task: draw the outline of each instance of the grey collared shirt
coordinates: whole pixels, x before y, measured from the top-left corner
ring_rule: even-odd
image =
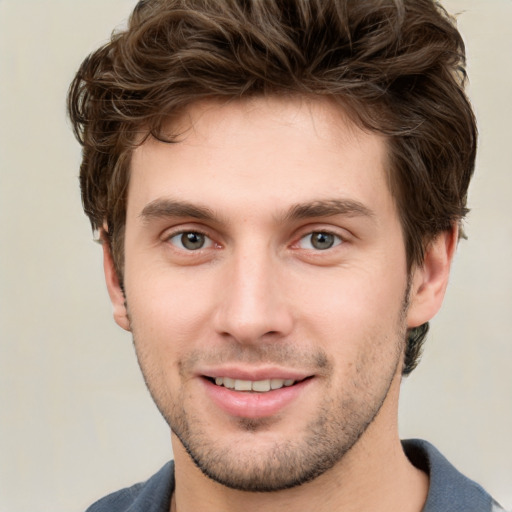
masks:
[[[426,441],[418,440],[404,440],[402,444],[405,452],[409,459],[414,465],[428,474],[430,479],[430,486],[423,512],[504,512],[503,508],[478,484],[469,479],[456,470],[436,448]],[[92,505],[86,512],[168,512],[170,508],[170,502],[174,487],[174,464],[171,460],[162,469],[147,481],[119,491],[109,495]]]

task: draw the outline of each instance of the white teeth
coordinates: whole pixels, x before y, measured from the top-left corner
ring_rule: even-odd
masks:
[[[270,386],[272,390],[281,388],[284,384],[284,380],[282,379],[271,379],[270,382]]]
[[[231,389],[235,389],[235,380],[230,378],[224,377],[226,378],[223,378],[224,383],[223,381],[224,386],[229,388]]]
[[[221,386],[238,391],[244,391],[265,392],[291,386],[297,381],[288,379],[287,380],[281,379],[269,379],[257,381],[242,380],[225,377],[215,377],[215,385]]]
[[[234,389],[237,391],[251,391],[252,387],[252,385],[251,381],[241,380],[236,379],[234,383]]]
[[[252,383],[252,390],[258,392],[266,392],[270,390],[271,388],[271,384],[270,380],[265,380],[261,381],[256,381]]]

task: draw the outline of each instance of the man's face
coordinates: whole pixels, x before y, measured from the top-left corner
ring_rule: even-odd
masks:
[[[178,143],[168,144],[149,139],[133,153],[128,199],[125,246],[125,285],[130,324],[139,361],[152,396],[177,437],[203,472],[224,485],[245,490],[275,490],[300,484],[319,475],[337,463],[365,432],[387,399],[391,383],[399,377],[407,319],[407,277],[404,244],[396,208],[387,184],[385,141],[380,135],[362,132],[328,101],[297,99],[260,99],[222,104],[215,102],[197,104],[168,129],[180,134]]]

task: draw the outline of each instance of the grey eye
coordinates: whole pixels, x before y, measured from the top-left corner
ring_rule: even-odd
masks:
[[[212,241],[205,235],[201,233],[197,232],[189,231],[191,232],[185,232],[179,233],[173,236],[169,239],[170,243],[176,246],[181,249],[184,249],[189,251],[193,251],[212,246]]]
[[[312,232],[302,238],[299,242],[299,246],[304,249],[326,250],[340,244],[343,241],[337,235],[327,232]]]

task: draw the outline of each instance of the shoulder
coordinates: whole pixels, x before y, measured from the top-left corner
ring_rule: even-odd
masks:
[[[438,512],[448,510],[452,512],[498,512],[503,510],[482,487],[462,474],[431,444],[422,440],[412,439],[402,441],[404,451],[412,464],[426,472],[430,479],[430,485],[426,503],[423,512]]]
[[[108,495],[96,502],[88,508],[86,512],[167,512],[169,509],[171,497],[174,490],[174,464],[171,460],[154,475],[146,481],[118,491]]]

